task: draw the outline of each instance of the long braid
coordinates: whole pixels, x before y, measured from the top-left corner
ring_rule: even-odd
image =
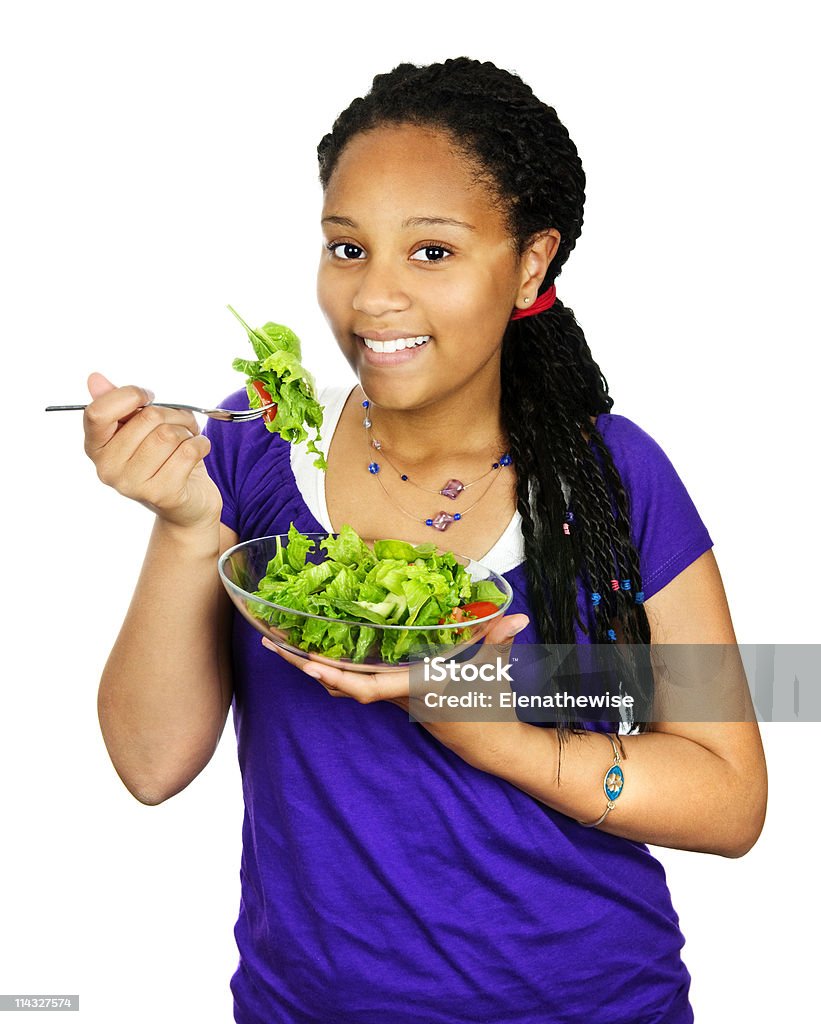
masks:
[[[596,425],[596,417],[611,410],[612,398],[572,310],[557,300],[549,311],[510,322],[503,341],[501,375],[501,415],[517,476],[517,506],[521,516],[529,597],[539,635],[546,644],[573,644],[579,628],[595,643],[609,644],[617,628],[626,645],[649,644],[649,627],[641,599],[641,574],[638,556],[631,537],[629,499],[611,455]],[[553,108],[541,102],[520,78],[491,64],[459,58],[425,67],[404,64],[374,79],[371,91],[344,110],[318,147],[321,183],[326,188],[342,150],[354,135],[388,124],[416,124],[444,130],[471,162],[479,178],[506,211],[511,236],[522,255],[531,239],[552,227],[560,233],[560,242],[541,287],[543,292],[555,281],[582,231],[586,178],[576,148]],[[631,646],[618,645],[623,650],[621,684],[640,709],[648,709],[653,685],[633,666]],[[582,721],[567,714],[557,722],[560,742],[568,731],[582,729]],[[578,588],[585,592],[587,625],[579,618]],[[644,730],[649,712],[633,725]],[[572,517],[569,536],[563,525]]]

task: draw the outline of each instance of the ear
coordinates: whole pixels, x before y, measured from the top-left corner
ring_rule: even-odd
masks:
[[[525,309],[534,301],[561,241],[561,236],[557,229],[551,228],[532,237],[527,243],[520,261],[520,283],[515,304],[517,308]]]

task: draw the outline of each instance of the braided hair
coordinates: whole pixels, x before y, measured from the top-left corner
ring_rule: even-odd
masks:
[[[613,407],[607,384],[572,310],[557,299],[548,311],[509,322],[503,341],[501,364],[501,418],[517,474],[517,505],[522,521],[528,594],[535,616],[535,626],[544,644],[574,644],[577,625],[595,643],[610,644],[619,632],[625,645],[648,645],[651,636],[644,608],[639,560],[631,539],[629,498],[594,418]],[[353,136],[386,125],[409,124],[443,130],[472,163],[505,213],[510,234],[521,256],[534,236],[554,227],[562,236],[539,292],[553,285],[582,230],[586,178],[575,146],[553,108],[540,101],[519,77],[492,64],[462,57],[427,66],[401,65],[374,78],[370,93],[353,101],[318,145],[320,181],[326,189],[340,155]],[[637,708],[648,710],[652,690],[645,673],[637,671],[628,650],[620,658],[622,691],[633,695]],[[568,731],[580,731],[583,723],[565,708],[556,715],[560,741]],[[578,614],[578,585],[586,593],[589,628]],[[647,722],[633,722],[635,730],[645,730]]]

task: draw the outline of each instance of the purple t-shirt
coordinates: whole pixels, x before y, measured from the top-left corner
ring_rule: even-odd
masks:
[[[693,1019],[688,997],[689,975],[679,955],[683,942],[662,867],[644,845],[581,826],[496,776],[475,770],[390,702],[365,705],[329,697],[321,686],[261,646],[259,634],[235,614],[233,641],[235,695],[233,709],[245,804],[239,918],[235,930],[241,961],[231,982],[238,1024],[479,1024],[689,1024]],[[630,495],[633,537],[641,559],[645,595],[648,599],[711,546],[711,540],[679,477],[659,446],[632,422],[618,415],[600,415],[597,422]],[[288,445],[258,422],[244,425],[209,423],[212,450],[206,466],[224,496],[223,521],[243,539],[286,532],[292,521],[301,532],[324,531],[298,489]],[[529,613],[522,565],[504,573],[515,593],[509,613]],[[246,394],[240,390],[224,405],[247,408]],[[515,642],[539,642],[531,626]]]

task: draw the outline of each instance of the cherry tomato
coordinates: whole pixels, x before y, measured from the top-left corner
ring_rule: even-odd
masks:
[[[493,614],[498,610],[498,606],[492,602],[484,601],[477,601],[466,605],[454,608],[446,619],[440,619],[438,624],[451,624],[457,622],[462,622],[467,619],[482,618]]]
[[[466,605],[458,609],[464,613],[471,615],[477,618],[482,618],[490,615],[498,611],[498,606],[492,602],[486,601],[477,601]]]
[[[252,386],[263,405],[270,404],[272,399],[269,393],[261,382],[254,380]],[[275,419],[277,412],[277,405],[274,405],[271,409],[263,413],[263,421],[270,423]]]

